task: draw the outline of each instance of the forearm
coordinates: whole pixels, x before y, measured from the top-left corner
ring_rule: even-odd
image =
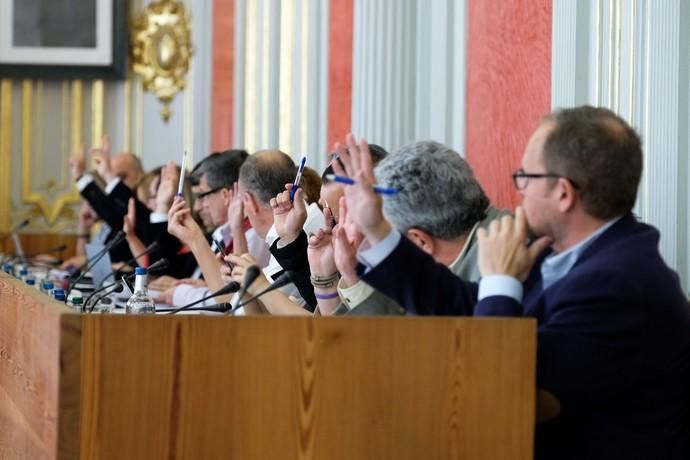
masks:
[[[210,291],[213,292],[223,287],[224,285],[219,270],[220,266],[213,252],[208,244],[201,234],[193,240],[189,246],[202,272],[207,285]]]
[[[249,248],[244,229],[243,227],[238,227],[232,226],[233,250],[233,254],[240,255],[249,253]]]

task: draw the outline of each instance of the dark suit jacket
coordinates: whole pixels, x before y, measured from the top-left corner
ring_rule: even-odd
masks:
[[[135,232],[146,246],[156,240],[159,244],[159,250],[149,254],[149,261],[155,261],[163,257],[168,258],[170,264],[165,274],[178,277],[190,276],[194,269],[195,263],[192,255],[192,261],[187,254],[177,255],[182,245],[178,240],[167,232],[167,222],[151,223],[150,219],[151,211],[135,197],[131,189],[120,181],[113,189],[110,194],[107,194],[97,186],[95,182],[88,184],[81,192],[82,196],[90,205],[103,221],[105,221],[112,230],[106,241],[110,240],[113,235],[122,229],[124,216],[128,213],[128,203],[130,198],[135,198],[136,214]],[[128,261],[133,257],[126,242],[124,242],[110,251],[112,262],[121,262]]]
[[[675,273],[666,266],[658,251],[659,231],[628,214],[604,232],[588,247],[568,274],[543,291],[540,268],[544,253],[524,284],[524,298],[522,304],[503,296],[487,297],[477,304],[477,285],[462,281],[404,239],[389,257],[364,276],[365,281],[396,300],[410,311],[420,314],[526,316],[538,318],[537,386],[554,394],[561,401],[561,414],[556,420],[537,425],[535,448],[537,459],[688,459],[690,404],[690,310]]]

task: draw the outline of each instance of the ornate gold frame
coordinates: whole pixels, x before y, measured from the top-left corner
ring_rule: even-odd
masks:
[[[155,93],[163,105],[160,116],[167,122],[171,114],[169,106],[174,96],[186,86],[185,78],[188,71],[193,50],[191,43],[191,16],[182,1],[168,0],[160,0],[150,4],[139,14],[134,23],[131,34],[131,42],[133,70],[143,78],[143,86],[145,90]]]

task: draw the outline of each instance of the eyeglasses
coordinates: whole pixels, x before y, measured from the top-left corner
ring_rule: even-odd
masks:
[[[551,178],[563,178],[567,180],[572,184],[575,189],[578,189],[578,185],[570,179],[561,175],[552,173],[527,173],[521,168],[512,173],[512,177],[515,188],[519,190],[522,190],[526,188],[528,184],[530,179]]]
[[[211,195],[219,191],[227,188],[228,187],[220,186],[202,193],[198,194],[196,197],[197,200],[203,200],[210,195]]]

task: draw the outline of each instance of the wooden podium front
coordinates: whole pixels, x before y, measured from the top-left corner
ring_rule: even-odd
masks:
[[[536,323],[532,320],[413,317],[280,318],[263,317],[79,315],[6,275],[0,275],[0,458],[53,459],[469,459],[532,459],[535,416]]]

